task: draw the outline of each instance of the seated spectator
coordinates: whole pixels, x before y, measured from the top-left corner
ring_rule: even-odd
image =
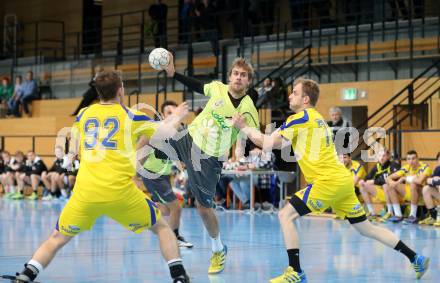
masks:
[[[403,220],[402,213],[400,207],[400,199],[410,200],[411,204],[411,209],[410,216],[404,222],[408,224],[415,224],[418,222],[417,215],[418,202],[423,186],[428,178],[433,173],[426,163],[420,162],[416,151],[412,150],[407,152],[406,160],[407,164],[394,173],[389,176],[387,180],[389,185],[389,189],[390,197],[393,205],[394,215],[396,215],[388,220],[394,222],[399,222]]]
[[[216,187],[216,195],[215,199],[216,205],[222,206],[225,203],[227,195],[227,188],[230,183],[232,180],[232,178],[230,176],[222,175],[219,180]]]
[[[427,178],[427,185],[423,189],[423,196],[426,207],[429,213],[429,216],[423,220],[419,222],[419,224],[426,225],[433,225],[440,228],[440,219],[439,210],[440,212],[439,206],[435,207],[434,200],[440,201],[440,151],[436,157],[437,161],[437,165],[431,178]]]
[[[287,90],[282,79],[283,78],[277,77],[272,81],[272,85],[271,89],[266,92],[263,96],[260,96],[256,104],[256,107],[259,108],[265,105],[266,107],[271,108],[274,110],[281,110],[281,109],[287,101]]]
[[[368,211],[367,215],[371,221],[376,221],[384,222],[393,216],[394,216],[392,203],[389,194],[389,186],[386,181],[388,176],[400,169],[400,165],[398,163],[391,161],[391,153],[387,150],[378,151],[378,161],[368,174],[365,179],[359,182],[361,194]],[[381,218],[376,214],[373,208],[373,199],[379,200],[381,202],[385,202],[387,207],[387,213]]]
[[[3,189],[3,191],[6,197],[9,198],[14,194],[14,181],[11,166],[13,164],[13,160],[10,155],[11,154],[7,151],[2,151],[0,161],[0,181],[2,185]]]
[[[276,175],[272,174],[259,174],[257,180],[257,186],[260,198],[256,197],[255,210],[260,208],[264,211],[271,211],[274,207],[273,202],[274,204],[275,199],[273,195],[274,191],[274,187],[276,179]],[[268,170],[275,169],[275,155],[271,152],[263,154],[262,150],[256,147],[257,154],[251,155],[251,162],[256,164],[256,169],[263,169]],[[253,157],[256,160],[252,160]]]
[[[0,155],[0,182],[2,185],[1,192],[2,194],[6,194],[10,191],[8,190],[7,189],[5,184],[3,181],[3,177],[6,175],[5,170],[6,167],[5,162],[8,163],[9,161],[9,159],[5,161],[4,159],[4,155],[7,156],[3,153],[5,152],[3,150]]]
[[[175,175],[173,184],[173,188],[174,188],[185,193],[184,194],[185,203],[194,206],[194,199],[188,187],[188,174],[184,164],[182,162],[180,167],[179,165],[178,168],[180,168],[180,172]]]
[[[59,197],[58,193],[60,188],[58,186],[58,180],[61,174],[65,173],[67,171],[62,167],[63,163],[63,158],[64,154],[62,146],[55,146],[55,156],[56,158],[52,166],[49,170],[42,173],[41,178],[45,188],[50,191],[47,195],[42,198],[42,200],[48,201],[53,199]]]
[[[338,107],[331,107],[329,112],[330,114],[331,120],[327,122],[328,126],[331,128],[333,135],[333,140],[334,142],[338,131],[348,127],[351,127],[351,122],[343,117],[342,114],[342,110]],[[344,139],[343,148],[347,148],[348,147],[350,134],[346,132]],[[340,150],[337,147],[336,150]]]
[[[5,110],[6,108],[7,110],[7,103],[10,99],[12,96],[14,91],[13,87],[10,83],[10,81],[8,77],[3,77],[1,81],[0,90],[0,105],[1,103]],[[4,115],[4,113],[2,113],[2,118]]]
[[[60,188],[61,193],[61,197],[64,199],[68,199],[70,197],[76,178],[77,173],[79,169],[79,160],[77,159],[77,155],[76,155],[72,153],[68,153],[68,154],[64,156],[63,161],[62,168],[66,171],[60,175],[58,179],[58,185]]]
[[[272,89],[272,79],[269,77],[267,77],[263,82],[263,86],[259,88],[258,87],[257,93],[258,91],[258,96],[261,97],[263,96]]]
[[[346,154],[341,154],[339,157],[340,160],[344,165],[351,173],[353,177],[354,184],[354,188],[357,195],[361,194],[360,193],[359,186],[360,181],[361,181],[365,178],[366,174],[366,172],[364,168],[358,161],[352,160],[351,156],[352,155],[348,153]]]
[[[33,191],[31,195],[26,198],[32,200],[37,200],[38,198],[37,190],[41,180],[41,177],[44,171],[47,171],[47,168],[43,161],[32,151],[27,152],[27,159],[25,164],[24,171],[18,171],[16,176],[17,184],[21,194],[24,194],[24,189],[25,185],[30,185]]]
[[[19,101],[15,107],[14,113],[19,113],[18,107],[20,103],[23,107],[24,114],[31,118],[31,113],[29,109],[29,104],[34,100],[39,98],[38,95],[38,88],[37,83],[33,78],[33,73],[32,71],[28,71],[26,75],[26,80],[23,84],[22,89],[22,95]]]
[[[22,98],[23,94],[23,90],[22,77],[18,75],[19,76],[16,76],[14,89],[13,96],[9,99],[8,104],[8,115],[13,115],[16,117],[20,117],[19,108],[20,99]]]
[[[235,170],[244,170],[268,169],[272,169],[274,161],[274,156],[271,152],[269,153],[263,153],[260,148],[256,147],[249,152],[249,156],[246,158],[242,158],[239,163],[235,163]],[[242,176],[238,175],[233,178],[230,184],[233,191],[235,193],[242,203],[242,208],[247,209],[250,207],[250,180],[249,176]],[[266,184],[271,184],[270,175],[260,175],[255,177],[254,184],[260,184],[261,188],[264,189],[270,188]]]
[[[7,181],[10,186],[13,193],[10,197],[10,198],[15,199],[23,199],[24,197],[17,185],[16,189],[14,186],[16,183],[17,175],[21,172],[25,172],[26,165],[25,164],[26,160],[24,155],[22,151],[17,151],[14,156],[11,160],[9,168],[9,170],[7,170]]]

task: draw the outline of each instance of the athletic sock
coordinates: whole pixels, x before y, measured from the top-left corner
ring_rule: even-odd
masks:
[[[367,206],[368,212],[370,212],[373,216],[375,214],[374,211],[373,205],[371,204],[367,204]]]
[[[173,279],[181,277],[186,275],[186,273],[182,263],[182,259],[178,258],[168,261],[168,265],[170,270],[170,274]]]
[[[429,211],[431,218],[436,219],[437,217],[437,211],[435,207],[434,207],[430,209],[429,210]]]
[[[300,267],[299,250],[300,249],[288,249],[287,252],[289,260],[289,266],[291,266],[296,272],[301,273],[302,271]]]
[[[416,217],[417,215],[417,211],[418,205],[411,204],[410,216],[412,216]]]
[[[394,212],[394,215],[398,217],[402,217],[402,214],[400,204],[392,204]]]
[[[388,213],[393,214],[393,205],[391,204],[387,204],[387,211]]]
[[[31,280],[29,281],[34,281],[34,280],[43,269],[43,266],[38,262],[34,260],[30,260],[26,265],[25,263],[25,269],[20,273],[26,276]]]
[[[401,241],[399,239],[399,241],[395,248],[394,249],[400,252],[406,256],[410,261],[411,263],[414,261],[416,254],[415,252],[408,247]]]
[[[178,229],[174,229],[173,231],[176,237],[179,237],[179,229],[177,228]]]
[[[217,238],[211,238],[212,247],[212,251],[215,252],[223,251],[224,248],[220,237],[220,233]]]

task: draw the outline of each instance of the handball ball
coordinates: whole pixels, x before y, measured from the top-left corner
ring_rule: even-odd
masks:
[[[149,55],[149,62],[152,68],[156,70],[162,70],[166,68],[170,62],[170,58],[169,53],[166,49],[162,48],[154,48]]]

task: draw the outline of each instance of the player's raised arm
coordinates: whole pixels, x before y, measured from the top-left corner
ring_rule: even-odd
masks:
[[[239,129],[244,134],[256,145],[260,147],[265,151],[269,151],[273,148],[280,149],[285,145],[284,140],[279,131],[274,131],[271,135],[267,135],[262,133],[257,129],[248,126],[244,117],[239,114],[234,115],[232,120],[235,127]]]
[[[173,59],[173,54],[169,53],[170,58],[170,62],[167,68],[165,69],[169,77],[173,77],[178,81],[193,91],[204,94],[204,86],[205,84],[201,81],[196,79],[176,72]]]
[[[154,134],[151,138],[149,142],[152,145],[159,148],[161,144],[166,139],[173,136],[177,131],[177,129],[189,113],[189,108],[187,102],[183,102],[174,110],[172,114],[165,119],[161,121],[159,126]]]

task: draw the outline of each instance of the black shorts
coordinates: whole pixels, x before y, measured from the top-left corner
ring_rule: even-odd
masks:
[[[200,205],[210,208],[214,206],[214,198],[216,190],[216,186],[221,176],[222,163],[217,157],[209,156],[202,152],[202,150],[196,146],[188,132],[185,135],[178,139],[171,139],[167,142],[175,151],[179,160],[185,164],[188,175],[188,184],[191,192]],[[170,156],[171,159],[175,159],[175,157]]]
[[[152,178],[152,179],[144,177],[145,176],[139,175],[142,179],[143,183],[146,188],[151,194],[153,202],[169,203],[174,201],[177,199],[172,189],[170,181],[170,175],[163,175],[156,178]]]

